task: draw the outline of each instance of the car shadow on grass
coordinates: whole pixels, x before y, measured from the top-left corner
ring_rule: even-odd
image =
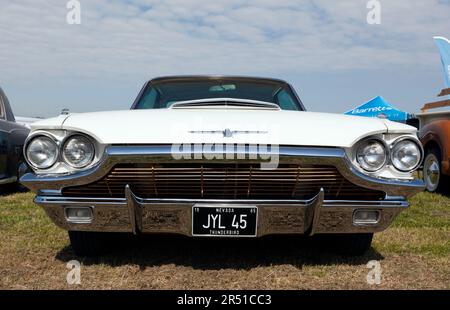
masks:
[[[441,191],[441,194],[450,198],[450,186],[445,188]],[[448,184],[450,184],[450,181],[447,181]]]
[[[247,270],[258,267],[289,264],[300,268],[305,265],[338,265],[342,264],[355,265],[365,264],[371,260],[381,260],[385,258],[372,247],[364,256],[350,257],[335,254],[331,248],[333,246],[325,236],[317,236],[310,238],[299,236],[269,236],[257,239],[209,238],[190,238],[182,236],[150,235],[143,236],[121,236],[114,243],[114,247],[105,255],[97,257],[77,257],[70,246],[64,248],[55,256],[59,260],[65,262],[76,259],[86,265],[104,264],[109,266],[138,265],[142,271],[146,268],[171,264],[203,270],[217,270],[224,269]]]
[[[9,184],[5,184],[0,186],[0,197],[2,197],[12,195],[14,194],[28,192],[28,189],[18,183],[13,183]]]

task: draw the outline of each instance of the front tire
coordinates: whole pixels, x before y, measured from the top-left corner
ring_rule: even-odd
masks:
[[[362,256],[370,249],[373,237],[373,233],[361,233],[357,234],[343,234],[333,235],[334,244],[338,253],[347,256]]]
[[[432,192],[440,192],[443,188],[443,177],[441,173],[441,162],[440,153],[438,149],[433,148],[428,151],[425,157],[423,168],[423,173],[427,191]]]
[[[68,233],[72,248],[76,255],[81,256],[97,256],[102,254],[106,251],[108,244],[108,238],[107,233],[97,232],[73,231],[68,231]]]

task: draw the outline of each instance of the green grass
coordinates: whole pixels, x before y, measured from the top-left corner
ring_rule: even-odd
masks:
[[[405,212],[401,213],[394,223],[394,227],[409,228],[450,228],[450,198],[442,195],[425,192],[415,196],[410,199],[410,208]]]
[[[409,253],[416,254],[445,257],[450,255],[450,198],[446,196],[424,192],[415,196],[410,199],[410,207],[398,216],[391,227],[381,234],[377,234],[374,243],[374,247],[381,252],[400,254],[405,254]]]
[[[12,247],[20,251],[25,251],[31,249],[38,251],[39,249],[46,248],[56,249],[67,244],[66,235],[64,231],[58,228],[52,223],[43,210],[33,203],[34,193],[18,193],[7,196],[0,197],[0,232],[1,250],[5,245],[5,251],[12,250]]]

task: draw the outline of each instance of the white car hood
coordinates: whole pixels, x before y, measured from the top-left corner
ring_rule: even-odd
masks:
[[[103,144],[170,144],[193,143],[247,143],[310,146],[341,147],[350,147],[357,141],[364,137],[380,133],[413,133],[417,130],[413,127],[385,120],[335,114],[318,113],[310,112],[261,110],[251,109],[213,109],[209,108],[201,109],[166,109],[117,111],[74,114],[42,121],[32,124],[32,130],[44,129],[61,129],[81,132],[93,137]],[[228,134],[223,134],[226,129]]]

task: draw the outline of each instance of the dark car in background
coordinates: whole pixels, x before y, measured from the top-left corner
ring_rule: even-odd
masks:
[[[5,186],[7,184],[12,184],[17,183],[19,175],[19,168],[21,164],[25,162],[23,158],[23,146],[26,138],[29,132],[28,128],[22,125],[16,123],[12,110],[8,100],[2,89],[0,87],[0,188]]]

